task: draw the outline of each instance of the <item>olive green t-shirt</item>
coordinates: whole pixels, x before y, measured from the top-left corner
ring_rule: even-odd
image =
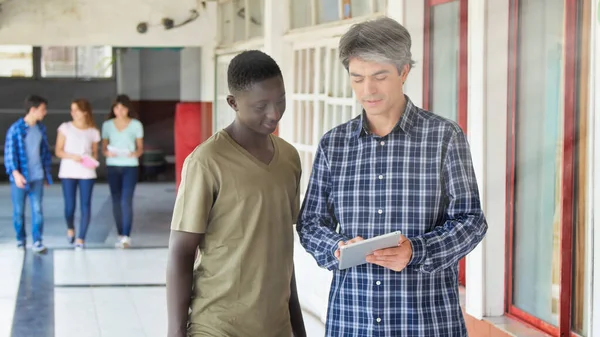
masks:
[[[290,283],[293,270],[293,228],[299,209],[299,184],[301,176],[301,165],[297,149],[278,137],[270,136],[274,146],[274,155],[269,165],[261,162],[233,140],[226,131],[221,130],[195,149],[185,160],[182,171],[182,178],[174,208],[171,230],[206,234],[198,259],[195,263],[189,334],[193,336],[229,336],[267,337],[292,336],[289,311]]]

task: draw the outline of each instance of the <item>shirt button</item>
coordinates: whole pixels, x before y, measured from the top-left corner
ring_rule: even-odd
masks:
[[[381,141],[380,144],[382,146],[386,145],[385,144],[385,141]]]
[[[383,179],[383,175],[379,175],[378,177],[381,181]]]
[[[382,214],[384,212],[381,210],[382,209],[378,210],[378,214]]]
[[[379,285],[377,286],[381,285],[381,281],[376,281],[376,285]]]
[[[379,324],[381,322],[381,318],[377,318],[376,320]]]

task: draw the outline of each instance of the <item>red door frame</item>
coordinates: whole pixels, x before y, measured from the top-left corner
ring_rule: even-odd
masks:
[[[509,51],[509,70],[508,101],[509,115],[507,129],[508,133],[507,156],[507,206],[506,210],[508,246],[506,264],[506,290],[505,307],[508,315],[530,324],[536,328],[557,337],[576,336],[571,331],[572,268],[573,256],[572,252],[574,216],[574,181],[576,134],[576,127],[575,123],[577,82],[578,32],[578,13],[580,5],[577,0],[565,0],[565,50],[570,51],[565,53],[564,74],[565,78],[564,89],[564,115],[563,172],[562,185],[563,197],[561,201],[563,210],[561,228],[561,252],[559,327],[554,326],[514,306],[512,302],[513,294],[514,202],[516,144],[516,128],[518,72],[519,23],[519,0],[510,0]]]
[[[432,45],[431,30],[433,23],[431,19],[431,8],[435,6],[455,1],[459,1],[460,10],[459,27],[459,44],[458,91],[457,113],[458,123],[466,134],[468,125],[467,116],[468,84],[468,0],[425,0],[424,33],[424,65],[423,69],[424,73],[423,84],[423,103],[424,109],[429,110],[431,107],[431,98],[432,80],[431,82],[433,60],[432,59]],[[466,285],[466,258],[462,258],[459,263],[459,283],[464,286]]]

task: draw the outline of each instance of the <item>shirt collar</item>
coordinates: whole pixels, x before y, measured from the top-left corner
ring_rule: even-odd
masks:
[[[29,128],[34,126],[38,128],[41,128],[41,123],[39,122],[35,122],[37,123],[32,126],[31,126],[25,122],[24,118],[22,118],[19,120],[21,128],[24,130],[28,130]]]
[[[409,133],[413,125],[414,125],[417,114],[416,108],[408,96],[404,95],[406,100],[406,106],[403,114],[398,122],[392,130],[391,133],[397,132],[399,130]],[[355,132],[356,137],[366,136],[371,134],[367,122],[365,110],[363,109],[359,120],[359,124]]]

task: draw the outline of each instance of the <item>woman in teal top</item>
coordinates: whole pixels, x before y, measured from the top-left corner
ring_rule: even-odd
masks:
[[[122,248],[129,248],[131,244],[130,237],[133,219],[133,199],[135,187],[138,180],[139,157],[143,154],[143,139],[144,133],[142,124],[138,119],[130,99],[125,95],[119,95],[113,103],[107,120],[102,125],[102,143],[103,153],[106,158],[108,180],[112,199],[113,211],[119,237],[115,247]]]

